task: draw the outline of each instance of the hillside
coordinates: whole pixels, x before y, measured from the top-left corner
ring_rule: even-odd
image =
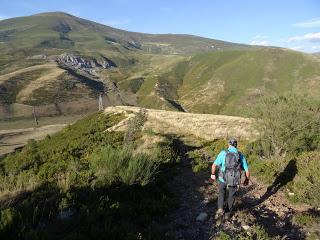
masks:
[[[249,142],[244,139],[250,134],[249,127],[252,120],[236,117],[219,116],[172,112],[148,109],[144,112],[136,108],[122,106],[110,108],[87,117],[38,142],[31,139],[25,147],[0,159],[0,239],[20,239],[22,235],[27,239],[89,239],[182,239],[216,240],[227,239],[318,239],[320,220],[319,203],[320,195],[309,190],[319,187],[319,151],[302,152],[292,159],[290,155],[281,159],[274,158],[270,159],[258,157],[262,150],[256,149],[258,142]],[[240,137],[239,148],[247,157],[253,177],[249,186],[241,186],[232,218],[223,220],[222,225],[214,219],[218,193],[216,184],[209,182],[211,159],[227,146],[225,138],[230,134],[234,134]],[[125,140],[127,135],[131,136],[131,141],[127,144]],[[304,168],[307,161],[311,168]],[[232,132],[225,131],[226,127]],[[202,121],[203,127],[198,124]]]
[[[154,71],[158,72],[169,67],[178,61],[184,59],[186,55],[202,52],[213,51],[219,51],[229,49],[251,49],[251,46],[232,43],[189,35],[161,34],[147,34],[124,31],[83,19],[62,12],[53,12],[9,19],[0,21],[0,118],[18,117],[15,104],[42,106],[39,110],[39,115],[53,115],[63,113],[67,114],[88,111],[78,106],[85,105],[96,108],[97,97],[102,93],[108,93],[103,100],[105,105],[137,105],[135,90],[123,92],[116,83],[125,79],[139,79],[143,81],[145,77]],[[80,101],[71,111],[65,102],[75,101]],[[27,111],[24,116],[30,116],[33,112]]]
[[[245,115],[244,111],[252,106],[262,96],[269,96],[275,94],[282,94],[288,92],[294,92],[319,97],[320,91],[319,83],[320,79],[320,63],[319,59],[309,55],[284,49],[271,48],[248,51],[240,50],[234,51],[214,52],[197,55],[179,63],[168,72],[154,78],[151,86],[146,84],[142,85],[139,91],[139,99],[138,103],[143,106],[162,108],[181,108],[188,112],[207,113],[217,113],[231,115]]]
[[[101,53],[116,52],[120,53],[132,50],[139,50],[147,52],[173,54],[189,54],[196,53],[200,51],[207,51],[211,49],[223,50],[225,49],[250,48],[250,46],[209,39],[190,35],[164,34],[145,34],[120,30],[94,22],[76,17],[62,12],[54,12],[50,13],[44,13],[35,15],[4,20],[0,22],[1,41],[2,43],[1,48],[17,54],[17,50],[23,50],[27,53],[42,54],[41,50],[45,50],[49,52],[60,52],[65,49],[76,50],[82,52],[92,52],[97,51]]]
[[[151,109],[146,109],[146,111],[148,118],[144,126],[146,130],[151,128],[153,132],[160,134],[170,134],[180,136],[184,136],[206,140],[211,140],[223,138],[227,138],[233,136],[246,140],[253,140],[257,135],[256,131],[253,128],[253,120],[251,119],[238,117],[207,114],[197,114]],[[132,112],[131,117],[141,109],[137,107],[117,106],[115,107],[109,107],[105,109],[105,113],[121,113]],[[127,120],[121,122],[117,125],[113,126],[112,130],[123,130],[124,132]]]
[[[170,111],[150,109],[146,109],[148,117],[144,127],[155,133],[162,135],[175,135],[182,136],[187,139],[192,139],[196,138],[209,141],[220,138],[225,138],[229,136],[235,136],[241,139],[250,140],[255,139],[257,133],[252,129],[253,121],[252,119],[237,117],[217,115],[184,113],[175,111]],[[3,130],[0,130],[0,157],[5,154],[12,152],[21,147],[27,144],[28,140],[31,139],[40,140],[60,130],[68,124],[56,124],[58,120],[66,122],[71,119],[60,119],[51,117],[54,124],[48,124],[42,127],[4,130],[5,129],[10,127],[10,124],[5,125]],[[114,107],[108,107],[103,111],[107,114],[125,114],[130,118],[141,109],[137,107],[121,106],[116,106]],[[125,131],[129,119],[125,119],[108,130]],[[44,120],[41,121],[43,125]]]
[[[34,108],[37,117],[86,113],[95,111],[98,106],[98,98],[101,94],[103,106],[125,105],[203,113],[215,113],[231,115],[246,115],[242,109],[255,103],[260,96],[293,91],[319,96],[319,59],[313,56],[280,48],[250,46],[188,35],[170,34],[148,34],[124,31],[70,15],[65,13],[53,12],[4,20],[0,21],[0,119],[32,118]]]

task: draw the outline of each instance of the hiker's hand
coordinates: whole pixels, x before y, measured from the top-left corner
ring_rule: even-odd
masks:
[[[216,178],[215,174],[211,174],[211,180],[214,181],[216,180]]]
[[[246,178],[243,183],[244,186],[247,186],[249,183],[249,178]]]

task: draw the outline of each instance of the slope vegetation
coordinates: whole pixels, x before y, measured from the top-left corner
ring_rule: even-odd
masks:
[[[243,109],[251,106],[262,96],[277,94],[282,94],[286,92],[294,92],[311,95],[315,97],[319,97],[320,90],[319,86],[320,76],[320,62],[317,58],[301,53],[283,49],[272,48],[249,51],[234,51],[214,52],[197,55],[179,63],[170,71],[155,78],[153,82],[153,88],[142,86],[139,92],[141,95],[140,99],[150,98],[155,98],[169,101],[179,103],[185,111],[204,113],[218,113],[234,115],[242,114]],[[151,101],[140,101],[141,105],[145,105],[150,107]],[[152,101],[155,107],[164,107],[156,101]]]
[[[146,109],[148,119],[145,125],[145,129],[150,129],[156,133],[167,135],[170,134],[181,136],[188,136],[205,140],[211,140],[223,138],[227,138],[232,136],[247,140],[252,139],[256,136],[256,132],[252,129],[253,121],[252,119],[237,117],[206,114],[197,114],[151,109]],[[109,107],[105,109],[105,113],[137,113],[141,109],[137,107],[117,106],[118,107]],[[113,126],[112,130],[124,130],[128,119],[122,121],[117,125]],[[134,117],[134,114],[130,115]]]
[[[161,34],[145,34],[120,30],[64,13],[54,12],[4,20],[0,22],[0,117],[5,118],[19,117],[13,109],[18,104],[37,106],[42,109],[55,108],[50,114],[70,114],[70,102],[78,102],[77,106],[86,105],[85,101],[90,103],[88,108],[96,107],[98,97],[102,93],[104,106],[117,105],[136,105],[145,107],[202,113],[218,113],[232,115],[246,115],[242,110],[253,105],[260,96],[293,91],[319,96],[320,63],[317,57],[283,49],[268,47],[256,47],[226,42],[189,35]],[[32,111],[24,116],[32,116]]]

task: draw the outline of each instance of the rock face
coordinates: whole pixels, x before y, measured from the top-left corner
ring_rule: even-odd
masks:
[[[87,59],[80,56],[78,56],[71,54],[65,53],[59,56],[58,56],[56,60],[58,63],[63,65],[74,69],[78,69],[86,72],[92,75],[97,75],[97,70],[104,69],[112,68],[113,67],[117,67],[115,63],[109,59],[105,58],[104,59],[99,61],[95,59]]]

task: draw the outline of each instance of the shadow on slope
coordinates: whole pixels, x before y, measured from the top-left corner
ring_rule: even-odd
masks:
[[[277,192],[278,192],[279,189],[286,185],[293,180],[296,175],[298,171],[295,158],[289,161],[289,162],[283,171],[277,176],[272,185],[270,185],[264,195],[260,199],[258,204],[262,203],[263,202],[269,198],[271,196]]]

